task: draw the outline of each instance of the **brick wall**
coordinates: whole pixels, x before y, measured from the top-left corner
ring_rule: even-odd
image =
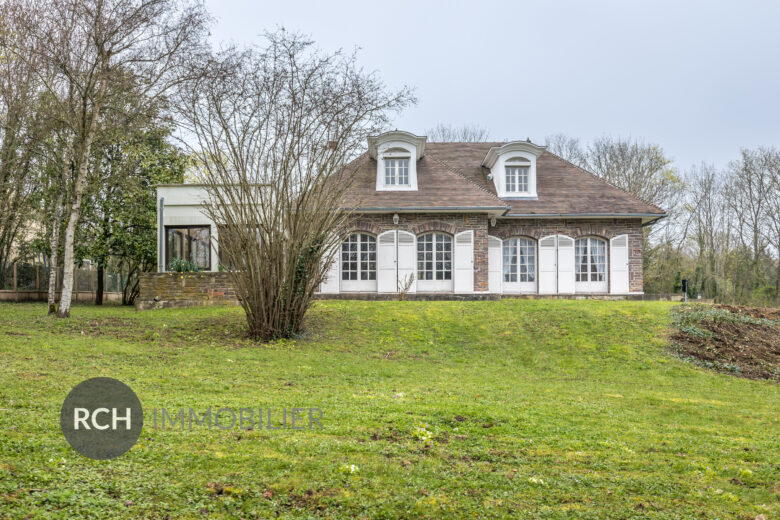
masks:
[[[136,302],[136,308],[141,310],[155,308],[238,303],[235,291],[227,273],[213,272],[203,272],[199,273],[142,273],[140,281],[140,292]]]
[[[498,220],[495,226],[490,226],[487,215],[441,214],[401,214],[398,225],[393,224],[391,214],[363,214],[353,225],[354,231],[364,231],[377,235],[385,231],[396,229],[407,231],[416,235],[430,231],[441,231],[452,235],[467,230],[474,230],[474,291],[479,293],[488,291],[488,234],[503,239],[514,236],[526,236],[536,239],[553,234],[564,234],[574,238],[596,236],[607,240],[626,233],[629,237],[629,288],[631,292],[641,292],[643,288],[642,257],[642,238],[641,219],[557,220],[548,219]],[[228,273],[142,273],[140,293],[136,307],[140,309],[180,306],[238,303]]]
[[[392,214],[370,214],[362,215],[353,225],[354,230],[365,231],[377,235],[385,231],[397,229],[410,232],[416,235],[431,231],[439,231],[453,235],[463,231],[474,230],[474,292],[486,292],[488,288],[488,246],[487,242],[488,230],[488,219],[487,215],[463,214],[409,214],[399,213],[399,225],[392,224]]]
[[[475,230],[474,257],[474,292],[488,291],[488,234],[502,239],[514,236],[528,236],[537,240],[542,237],[553,234],[563,234],[576,238],[587,236],[597,236],[607,240],[626,233],[629,237],[629,291],[640,293],[643,289],[642,251],[642,232],[640,219],[559,220],[551,219],[498,219],[495,227],[489,225],[489,218],[485,215],[441,214],[399,214],[399,225],[393,225],[391,214],[379,214],[375,215],[364,215],[354,224],[354,229],[370,232],[376,235],[387,230],[398,229],[411,232],[416,235],[428,231],[440,231],[452,234],[467,230]]]
[[[499,220],[495,227],[489,228],[489,234],[503,239],[513,236],[527,236],[537,240],[545,236],[555,234],[562,234],[575,238],[590,236],[596,236],[607,240],[626,233],[629,238],[629,290],[634,293],[643,291],[642,232],[641,219],[564,220],[540,219],[529,219],[527,220]],[[609,243],[607,251],[609,266]]]

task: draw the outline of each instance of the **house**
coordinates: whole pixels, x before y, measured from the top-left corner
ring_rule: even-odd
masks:
[[[642,294],[642,227],[666,216],[662,209],[641,200],[529,141],[485,143],[428,143],[426,138],[402,131],[391,131],[368,139],[368,151],[359,158],[356,177],[346,199],[359,215],[343,243],[320,289],[323,294],[354,293],[393,293],[406,284],[408,292],[470,294],[604,294],[623,295]],[[204,185],[164,185],[158,187],[160,272],[175,258],[188,258],[207,271],[218,271],[217,228],[202,212],[199,203],[207,197]]]

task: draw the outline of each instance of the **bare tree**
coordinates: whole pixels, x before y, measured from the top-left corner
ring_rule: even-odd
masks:
[[[712,165],[702,164],[691,169],[686,176],[687,192],[688,196],[684,208],[684,213],[687,217],[685,227],[678,238],[680,245],[684,244],[689,232],[693,242],[694,249],[692,255],[696,260],[697,267],[702,271],[698,289],[706,298],[713,298],[722,293],[721,285],[725,280],[721,261],[729,246],[730,233],[727,208],[723,196],[723,183],[721,174]]]
[[[428,129],[425,132],[429,142],[487,142],[489,139],[489,133],[487,129],[477,125],[465,125],[458,127],[450,125],[440,124],[435,127]]]
[[[669,216],[658,224],[646,229],[644,235],[645,248],[650,244],[654,235],[668,235],[677,222],[678,210],[682,200],[684,185],[670,159],[666,157],[661,147],[654,144],[647,144],[637,140],[620,138],[613,138],[604,136],[595,140],[587,147],[585,168],[614,185],[649,203],[663,208]]]
[[[756,150],[742,149],[740,159],[730,162],[728,168],[729,180],[726,185],[726,197],[734,218],[733,225],[742,246],[750,252],[751,262],[748,273],[749,277],[741,287],[742,292],[752,290],[759,281],[760,260],[767,247],[765,221],[769,207],[769,199],[772,193],[772,178],[766,157],[770,151],[760,148]]]
[[[414,102],[408,88],[392,93],[373,75],[367,75],[357,68],[354,55],[322,54],[306,38],[281,31],[267,35],[268,45],[262,50],[230,50],[205,58],[182,94],[181,112],[199,176],[208,187],[209,199],[205,203],[205,211],[216,224],[222,267],[229,271],[247,318],[250,336],[263,340],[296,335],[301,329],[304,317],[338,247],[351,214],[342,201],[357,165],[353,160],[364,147],[368,135],[388,125],[388,115]]]
[[[654,144],[647,144],[634,139],[613,138],[605,136],[597,139],[587,148],[586,163],[587,169],[611,183],[652,204],[661,205],[667,200],[672,192],[679,189],[681,181],[672,165],[672,161],[666,157],[661,147]]]
[[[70,135],[60,149],[64,155],[60,160],[69,174],[62,179],[68,183],[61,191],[70,201],[66,212],[55,211],[55,218],[65,218],[62,294],[57,316],[69,317],[73,285],[74,257],[74,239],[88,177],[92,144],[100,133],[106,131],[104,112],[107,106],[119,106],[127,119],[143,116],[153,104],[164,103],[164,94],[179,82],[183,62],[200,47],[208,20],[200,4],[164,0],[52,0],[42,7],[29,0],[10,0],[37,15],[21,20],[25,32],[34,35],[31,44],[10,48],[16,59],[36,60],[47,74],[40,76],[55,109],[50,116],[59,121]],[[53,222],[52,229],[57,229],[61,223]]]
[[[12,248],[21,231],[31,220],[41,173],[39,149],[41,136],[45,133],[46,123],[39,114],[41,84],[37,76],[38,63],[33,60],[26,61],[4,52],[0,58],[0,285],[10,259]],[[0,50],[12,45],[23,45],[30,41],[30,34],[24,31],[19,19],[28,18],[32,15],[15,4],[1,3],[0,8]]]
[[[579,139],[571,137],[561,133],[557,133],[546,137],[545,142],[548,151],[580,167],[586,167],[587,163],[587,159],[586,154],[581,145]]]
[[[773,148],[766,150],[765,159],[765,166],[768,172],[770,178],[769,182],[766,212],[766,224],[765,228],[766,240],[771,246],[776,259],[775,286],[775,302],[780,304],[780,150]]]

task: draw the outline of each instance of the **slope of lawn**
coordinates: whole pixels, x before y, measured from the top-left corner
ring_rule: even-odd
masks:
[[[53,518],[322,518],[745,518],[780,519],[780,384],[748,380],[705,370],[668,354],[669,304],[660,302],[540,301],[506,300],[498,302],[318,302],[310,316],[305,337],[259,346],[243,338],[243,312],[237,307],[175,309],[142,312],[116,307],[75,306],[70,321],[45,318],[45,304],[0,304],[0,517]],[[59,429],[59,407],[72,386],[96,375],[118,378],[133,387],[145,409],[145,429],[133,450],[112,461],[90,461],[70,449]],[[181,409],[317,407],[324,411],[322,430],[153,429],[153,408]]]

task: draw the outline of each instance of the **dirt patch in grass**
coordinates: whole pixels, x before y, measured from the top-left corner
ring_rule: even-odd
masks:
[[[672,312],[674,320],[674,330],[671,337],[674,350],[680,357],[705,367],[751,379],[767,379],[780,382],[780,309],[771,309],[724,305],[694,305],[677,306]]]
[[[121,338],[131,338],[136,336],[138,332],[139,324],[137,320],[132,318],[116,317],[86,318],[81,318],[77,316],[66,320],[59,320],[53,323],[57,328],[58,331],[66,331],[76,334],[94,336],[107,336]],[[42,318],[51,322],[56,318]]]

